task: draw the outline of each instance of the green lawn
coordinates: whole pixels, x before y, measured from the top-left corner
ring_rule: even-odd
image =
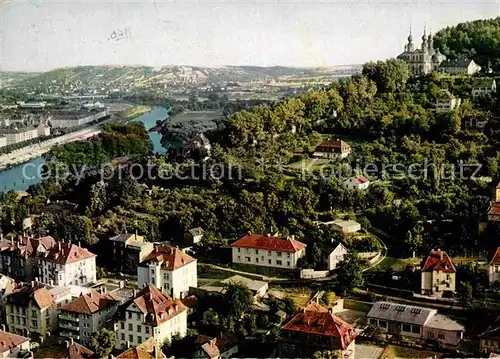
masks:
[[[289,167],[297,169],[303,169],[301,168],[312,170],[315,168],[322,167],[320,166],[327,165],[330,161],[331,160],[323,159],[316,159],[310,158],[308,159],[307,159],[295,162],[288,165]]]
[[[404,270],[407,265],[410,264],[415,264],[420,263],[421,259],[422,258],[411,258],[405,259],[390,257],[386,257],[379,265],[372,269],[372,270],[381,271],[385,271],[389,269],[391,269],[396,272],[396,271],[400,271]]]

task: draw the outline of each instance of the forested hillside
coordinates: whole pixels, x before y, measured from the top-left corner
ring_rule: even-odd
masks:
[[[494,19],[478,20],[469,22],[461,23],[453,27],[448,27],[437,32],[435,36],[435,47],[439,48],[441,52],[449,58],[455,59],[460,58],[472,58],[479,64],[484,67],[490,66],[495,72],[500,72],[500,16]]]

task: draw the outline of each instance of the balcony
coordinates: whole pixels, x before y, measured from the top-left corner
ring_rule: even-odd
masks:
[[[63,313],[59,314],[59,320],[65,320],[79,323],[79,319],[78,317]]]
[[[80,340],[80,339],[79,335],[77,335],[73,332],[60,331],[60,336],[69,338],[73,338],[75,340]]]
[[[79,326],[77,324],[73,324],[68,322],[63,322],[59,323],[60,328],[62,328],[74,331],[79,331]]]

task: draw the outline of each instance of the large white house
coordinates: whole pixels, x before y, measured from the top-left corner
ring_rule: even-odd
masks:
[[[294,237],[280,238],[271,235],[249,234],[232,243],[232,263],[238,263],[249,264],[270,267],[292,269],[296,268],[298,260],[305,255],[306,244],[295,240]]]
[[[491,285],[496,282],[499,281],[500,283],[500,247],[498,247],[492,259],[489,264],[488,269],[488,277],[489,285]]]
[[[48,249],[42,245],[38,245],[36,255],[33,259],[35,270],[35,277],[39,278],[41,282],[58,286],[79,285],[84,285],[96,282],[96,255],[83,248],[71,243],[64,243],[58,242],[52,244]]]
[[[345,180],[344,185],[346,189],[355,190],[363,190],[368,188],[370,184],[370,181],[365,177],[361,175],[360,176],[356,176],[350,177],[346,182]]]
[[[456,97],[447,90],[441,90],[438,95],[437,97],[436,106],[436,111],[439,112],[445,112],[454,110],[454,109],[459,107],[461,103],[461,99]]]
[[[82,294],[78,298],[71,302],[60,308],[59,318],[60,336],[71,338],[83,344],[88,344],[91,334],[106,326],[117,310],[122,300],[122,298],[113,293],[99,292],[92,290],[90,293]]]
[[[481,79],[476,79],[473,84],[472,93],[473,97],[489,95],[496,92],[497,87],[495,78],[479,78]]]
[[[117,334],[116,349],[126,349],[131,346],[136,346],[153,337],[158,343],[162,343],[176,335],[184,337],[187,331],[187,307],[179,300],[174,300],[167,295],[152,284],[147,284],[140,292],[127,302],[118,310],[116,318],[115,329]]]
[[[458,74],[467,75],[472,75],[480,71],[481,67],[472,60],[468,59],[456,59],[454,60],[450,60],[444,61],[440,64],[439,69],[441,71],[453,75],[460,75]]]
[[[160,288],[174,298],[181,299],[188,295],[189,291],[189,287],[197,287],[197,260],[187,254],[178,248],[165,245],[155,246],[153,252],[137,267],[138,281],[138,286],[141,287],[149,283],[151,283]]]

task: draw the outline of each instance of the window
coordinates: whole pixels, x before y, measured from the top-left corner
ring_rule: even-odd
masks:
[[[282,252],[277,252],[277,256],[280,257],[282,256]]]
[[[272,264],[272,260],[270,259],[268,259],[268,264]]]
[[[412,325],[412,333],[419,334],[420,334],[421,331],[419,326]]]
[[[124,322],[119,323],[121,324],[121,329],[124,330],[125,329],[125,325]]]
[[[133,331],[133,325],[131,324],[128,325],[128,330],[131,331]]]
[[[37,314],[36,310],[32,310],[32,316],[35,317],[37,316]]]
[[[241,249],[239,248],[237,248],[237,252],[240,253],[241,251]]]
[[[259,258],[256,258],[256,263],[259,263]]]
[[[32,327],[37,327],[38,325],[37,321],[36,320],[32,320]]]
[[[445,338],[444,334],[438,334],[438,339],[442,340],[446,339]]]
[[[138,343],[141,344],[142,342],[142,337],[140,336],[138,336]]]
[[[271,256],[271,251],[268,251],[268,256]]]
[[[264,263],[264,256],[261,256],[261,259]]]
[[[245,257],[245,261],[247,262],[251,262],[251,258],[249,257]]]
[[[259,254],[259,250],[256,249],[255,252],[255,254],[259,255],[257,254]]]
[[[287,258],[290,258],[291,254],[290,256],[290,253],[287,253]]]
[[[281,260],[277,260],[276,263],[278,265],[282,265],[282,261]]]
[[[379,326],[383,328],[387,328],[387,322],[382,320],[379,320]]]
[[[147,325],[145,328],[145,333],[148,334],[150,333],[150,329]]]
[[[128,312],[128,318],[131,319],[132,317],[132,313],[130,312]]]
[[[141,320],[141,316],[140,313],[136,313],[136,318],[137,320]]]
[[[129,341],[132,342],[133,342],[133,335],[129,335]]]
[[[125,334],[123,333],[121,333],[121,340],[125,340]]]
[[[290,266],[290,261],[287,261],[287,266],[291,267]]]
[[[403,324],[403,331],[406,332],[411,332],[411,325],[407,324]]]
[[[141,329],[141,325],[137,325],[137,332],[140,333],[141,333],[142,327]]]
[[[429,339],[433,339],[434,337],[434,333],[430,332],[429,334],[428,332],[428,337]]]

